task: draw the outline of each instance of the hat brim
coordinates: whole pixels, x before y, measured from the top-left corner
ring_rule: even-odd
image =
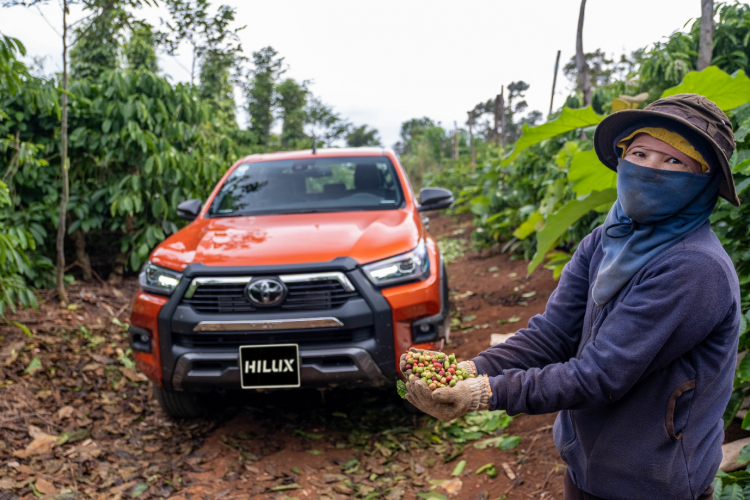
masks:
[[[725,154],[707,133],[686,120],[663,112],[635,109],[619,111],[608,116],[598,124],[594,136],[594,148],[599,159],[604,165],[613,170],[617,171],[618,158],[614,149],[614,142],[620,133],[650,118],[655,118],[673,122],[689,129],[704,139],[706,144],[712,151],[723,174],[723,178],[719,187],[719,195],[733,205],[739,207],[740,201],[737,195],[730,165]]]

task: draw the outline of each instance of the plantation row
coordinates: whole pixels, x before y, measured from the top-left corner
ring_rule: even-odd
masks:
[[[355,128],[310,92],[308,83],[283,78],[283,60],[270,46],[253,53],[251,62],[242,53],[232,8],[221,6],[213,17],[207,0],[164,2],[172,17],[163,33],[133,16],[141,0],[112,2],[88,2],[84,9],[86,16],[71,35],[70,73],[41,76],[21,61],[26,51],[21,41],[0,34],[0,162],[3,166],[0,182],[0,317],[7,306],[36,304],[33,288],[54,287],[57,270],[64,269],[68,283],[74,274],[86,280],[97,278],[117,283],[125,273],[138,271],[153,247],[184,224],[176,213],[177,204],[189,198],[205,199],[214,185],[233,162],[247,154],[272,150],[310,148],[315,141],[319,147],[344,142],[352,146],[379,144],[377,132],[364,125]],[[157,49],[173,54],[183,41],[193,52],[192,80],[197,72],[197,83],[174,84],[158,72]],[[248,129],[238,127],[234,87],[242,88],[244,112],[250,117]],[[63,302],[65,293],[60,272],[56,288]],[[280,135],[270,132],[277,121],[283,126]],[[64,226],[58,242],[55,237],[62,220]],[[3,0],[0,5],[18,5],[12,0]]]
[[[720,20],[715,24],[713,65],[700,72],[695,72],[700,24],[697,20],[688,33],[677,32],[648,51],[635,52],[628,71],[619,79],[612,78],[618,64],[604,60],[599,52],[586,55],[599,60],[600,85],[594,88],[592,106],[580,109],[580,93],[569,97],[564,107],[551,115],[545,124],[533,127],[524,124],[519,138],[506,152],[481,135],[476,140],[477,159],[473,165],[465,149],[457,161],[443,155],[434,158],[434,164],[423,170],[425,184],[452,188],[457,199],[454,211],[474,214],[473,239],[478,246],[498,246],[501,250],[529,260],[529,274],[540,266],[549,267],[557,278],[582,238],[603,221],[616,198],[616,174],[598,162],[591,140],[597,124],[612,111],[631,106],[643,106],[659,98],[680,93],[699,93],[714,101],[732,120],[737,147],[731,163],[739,197],[745,201],[738,209],[721,198],[711,217],[712,227],[732,259],[740,280],[743,305],[739,349],[741,354],[750,348],[750,205],[750,96],[750,78],[745,74],[750,68],[750,8],[746,5],[720,5],[718,11]],[[732,422],[745,397],[750,395],[750,356],[744,356],[737,369],[734,392],[724,415],[725,428]],[[723,489],[730,493],[750,482],[750,473],[742,471],[728,475],[720,474],[723,483],[716,483],[720,495]],[[417,138],[410,144],[412,151],[425,150],[430,137],[412,133]],[[641,93],[649,96],[638,105],[627,98]],[[744,417],[742,428],[750,431],[750,417]]]

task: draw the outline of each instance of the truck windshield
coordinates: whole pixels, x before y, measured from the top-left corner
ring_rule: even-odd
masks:
[[[395,209],[402,205],[403,197],[401,187],[392,164],[387,157],[346,157],[332,158],[285,160],[249,163],[238,166],[227,179],[218,192],[207,213],[212,217],[297,213]]]

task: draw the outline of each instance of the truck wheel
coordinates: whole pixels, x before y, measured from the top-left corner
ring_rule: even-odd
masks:
[[[207,408],[200,396],[193,393],[180,391],[175,391],[154,386],[154,390],[156,398],[161,408],[170,416],[174,418],[196,418],[205,415]]]

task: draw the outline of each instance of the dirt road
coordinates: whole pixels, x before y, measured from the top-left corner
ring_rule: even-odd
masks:
[[[40,311],[21,311],[8,317],[10,323],[0,327],[0,500],[23,498],[148,498],[203,499],[294,498],[481,499],[562,498],[562,474],[566,470],[552,442],[551,428],[555,415],[506,417],[503,413],[483,412],[446,425],[405,411],[394,389],[311,391],[240,394],[217,401],[216,410],[209,418],[192,421],[171,421],[160,412],[148,384],[132,365],[123,327],[136,285],[132,280],[117,289],[101,285],[74,285],[70,294],[75,306],[62,311],[50,296]],[[471,230],[469,220],[438,218],[433,218],[431,232],[447,242],[448,255],[455,258],[448,266],[454,327],[448,349],[463,360],[490,346],[491,333],[509,333],[526,324],[531,316],[541,312],[556,283],[545,269],[526,279],[525,262],[500,255],[461,254]],[[455,470],[465,460],[462,472]]]

